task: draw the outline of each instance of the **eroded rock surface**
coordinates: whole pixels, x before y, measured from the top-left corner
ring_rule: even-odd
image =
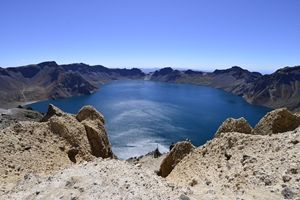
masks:
[[[58,173],[44,178],[32,175],[28,176],[11,191],[0,198],[5,200],[16,199],[78,199],[82,200],[89,199],[118,200],[122,199],[161,200],[171,200],[180,199],[181,195],[190,200],[191,191],[184,187],[179,187],[169,184],[163,178],[158,176],[153,172],[130,164],[126,162],[113,159],[107,160],[97,159],[91,162],[73,166]]]
[[[287,199],[299,200],[300,196],[300,128],[297,124],[293,114],[281,109],[267,114],[255,128],[261,134],[249,134],[240,124],[247,126],[244,120],[226,120],[219,129],[221,134],[197,149],[188,141],[177,143],[168,154],[158,157],[151,155],[125,161],[121,161],[113,159],[93,159],[89,162],[85,161],[103,154],[110,157],[110,146],[109,141],[105,139],[107,135],[103,126],[103,122],[97,113],[91,116],[84,114],[80,121],[73,116],[64,113],[60,116],[54,115],[46,122],[21,122],[0,132],[0,155],[6,155],[0,158],[0,189],[0,199],[179,199],[183,200],[230,199],[262,199],[266,200]],[[157,176],[156,171],[161,161],[159,173],[162,177]],[[11,185],[21,178],[25,178],[15,186]],[[276,130],[279,134],[274,134],[274,125]],[[286,123],[291,125],[287,128]]]
[[[163,160],[160,166],[160,170],[159,170],[158,174],[163,177],[167,177],[169,174],[180,161],[187,155],[195,149],[195,147],[188,141],[182,141],[184,142],[179,142],[177,143]]]
[[[84,126],[90,146],[92,151],[92,154],[97,157],[107,158],[111,157],[110,158],[114,157],[109,140],[108,141],[108,136],[102,123],[98,121],[84,120],[82,123]]]
[[[257,135],[273,134],[286,132],[289,131],[293,130],[299,126],[300,124],[300,117],[296,114],[294,114],[289,111],[285,108],[281,108],[270,112],[261,119],[254,129],[253,133]]]
[[[32,172],[45,175],[66,167],[74,163],[79,163],[83,161],[90,161],[97,157],[108,158],[113,156],[110,143],[104,127],[104,120],[101,114],[91,107],[87,107],[82,109],[77,116],[81,116],[82,121],[78,121],[77,118],[72,115],[65,113],[53,105],[49,105],[48,113],[43,118],[42,122],[34,122],[26,121],[18,122],[7,128],[0,131],[0,189],[0,193],[10,188],[21,178],[26,174]]]
[[[63,111],[51,104],[49,104],[47,113],[46,114],[41,120],[41,122],[45,122],[49,120],[52,116],[61,116],[65,113]]]
[[[193,196],[197,199],[265,199],[269,200],[278,199],[300,199],[300,128],[296,117],[285,109],[278,109],[267,114],[258,124],[255,129],[256,134],[247,134],[235,132],[228,132],[219,135],[204,145],[194,150],[179,162],[167,177],[167,180],[172,183],[185,186],[190,185],[193,192]],[[223,122],[228,125],[228,121]]]
[[[234,132],[244,133],[247,134],[251,134],[252,130],[252,128],[246,120],[242,117],[243,118],[236,119],[232,118],[228,118],[228,119],[224,121],[215,134],[216,137],[220,136],[221,133]]]
[[[84,120],[100,120],[103,124],[105,123],[103,115],[96,110],[96,109],[91,106],[84,106],[84,107],[80,109],[80,110],[76,116],[76,119],[80,122]]]

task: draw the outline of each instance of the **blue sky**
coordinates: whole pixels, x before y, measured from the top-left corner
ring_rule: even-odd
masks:
[[[192,68],[202,70],[225,68],[235,65],[258,71],[272,71],[280,67],[300,65],[300,0],[294,0],[137,0],[23,0],[1,0],[0,5],[0,66],[5,67],[36,63],[48,60],[54,60],[60,63],[84,62],[90,64],[100,64],[110,67],[161,67],[170,66],[180,68]]]

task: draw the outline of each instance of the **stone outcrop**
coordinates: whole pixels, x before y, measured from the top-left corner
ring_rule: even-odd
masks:
[[[93,155],[97,157],[108,158],[113,158],[114,156],[112,152],[111,146],[106,132],[104,128],[103,124],[98,121],[94,122],[90,120],[84,120],[82,123],[84,126],[87,136],[91,149]]]
[[[47,113],[46,114],[41,120],[41,122],[45,122],[49,120],[52,116],[61,116],[63,115],[63,111],[62,111],[58,108],[51,104],[49,104]]]
[[[281,133],[293,130],[299,126],[300,124],[300,117],[297,115],[292,113],[285,108],[281,108],[270,112],[263,117],[254,128],[253,133],[257,135],[261,135],[272,134]]]
[[[104,120],[102,115],[92,107],[85,107],[78,113],[76,117],[70,114],[65,113],[53,105],[50,105],[47,113],[40,122],[33,122],[27,121],[15,123],[14,125],[0,131],[0,182],[6,183],[13,182],[29,172],[34,172],[42,174],[46,174],[66,167],[73,163],[80,163],[84,161],[92,161],[95,157],[108,158],[113,158],[114,156],[104,125]],[[9,187],[9,184],[4,185]]]
[[[160,167],[158,174],[159,175],[163,177],[167,177],[169,174],[180,161],[191,152],[196,148],[190,143],[192,142],[184,141],[182,142],[178,142],[172,149],[164,159],[161,164]]]
[[[103,115],[96,110],[96,109],[91,106],[84,106],[83,109],[82,107],[76,116],[76,119],[80,122],[82,122],[84,120],[98,120],[102,122],[103,124],[105,123]]]
[[[257,125],[251,135],[248,130],[246,135],[243,131],[237,132],[236,125],[236,120],[229,119],[224,122],[219,129],[225,130],[226,134],[216,134],[216,137],[204,145],[199,147],[183,158],[175,167],[167,177],[169,182],[183,186],[191,186],[195,199],[267,199],[271,200],[276,199],[300,199],[300,190],[299,186],[300,178],[300,167],[299,163],[300,157],[300,126],[298,116],[297,116],[285,109],[277,109],[265,115]],[[228,126],[228,123],[230,128],[223,128]]]
[[[96,109],[91,106],[86,106],[81,109],[80,110],[76,116],[76,119],[84,126],[88,141],[89,141],[91,148],[92,154],[97,157],[107,158],[111,157],[110,158],[114,157],[113,153],[112,152],[110,142],[109,142],[107,133],[106,133],[104,125],[105,121],[103,115],[96,110]]]
[[[216,137],[220,136],[221,133],[234,132],[244,133],[247,134],[251,134],[252,130],[252,128],[246,120],[243,117],[238,119],[230,118],[226,119],[219,128],[215,134]]]
[[[74,152],[74,149],[77,149],[78,153],[79,154],[75,156],[78,158],[74,160],[91,160],[93,155],[89,141],[84,127],[83,124],[79,123],[73,116],[69,115],[65,115],[62,117],[54,116],[49,119],[48,125],[52,133],[59,135],[62,139],[66,140],[71,146],[72,147],[66,151],[70,151]]]

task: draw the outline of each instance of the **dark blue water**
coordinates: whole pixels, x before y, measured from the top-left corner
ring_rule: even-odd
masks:
[[[231,117],[237,118],[241,117],[245,117],[253,127],[259,120],[270,109],[262,107],[250,105],[241,98],[217,89],[199,86],[180,84],[174,84],[146,81],[115,81],[101,87],[99,91],[92,95],[45,101],[32,104],[33,108],[42,112],[46,112],[49,103],[54,104],[66,112],[75,113],[84,105],[91,105],[104,114],[106,121],[106,125],[113,148],[114,152],[121,158],[126,158],[147,153],[158,146],[161,151],[167,151],[170,144],[174,142],[188,138],[197,146],[205,143],[207,140],[212,139],[214,134],[219,126],[226,118]]]

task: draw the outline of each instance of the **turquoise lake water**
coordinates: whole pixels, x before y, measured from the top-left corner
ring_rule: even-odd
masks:
[[[164,152],[168,150],[170,143],[189,138],[194,145],[198,146],[204,144],[208,140],[212,139],[214,134],[219,126],[226,118],[231,117],[237,118],[241,117],[245,117],[253,127],[258,122],[261,117],[265,115],[270,109],[263,107],[251,105],[246,102],[241,98],[217,89],[202,86],[198,86],[183,84],[175,84],[147,81],[130,81],[116,81],[103,85],[99,91],[91,95],[55,100],[49,100],[35,103],[30,106],[34,109],[46,113],[49,102],[67,112],[77,113],[80,108],[85,105],[92,105],[104,115],[106,122],[106,126],[113,148],[114,153],[120,158],[125,159],[129,157],[141,155],[153,150],[158,146],[160,150]]]

